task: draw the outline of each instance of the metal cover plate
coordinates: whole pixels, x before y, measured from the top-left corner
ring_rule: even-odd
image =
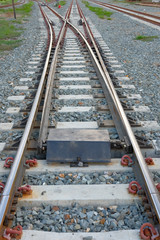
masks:
[[[85,162],[110,162],[111,156],[110,145],[110,141],[109,134],[107,130],[103,130],[95,129],[97,130],[89,129],[50,129],[48,138],[47,143],[47,161],[50,162],[76,162],[78,158],[79,160]]]

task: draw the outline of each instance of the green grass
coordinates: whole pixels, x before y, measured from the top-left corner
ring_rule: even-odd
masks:
[[[127,4],[131,4],[134,5],[135,3],[139,3],[141,1],[135,1],[131,2],[133,1],[121,0],[113,0],[113,2],[123,3]]]
[[[22,40],[0,40],[0,52],[4,51],[8,51],[12,50],[20,45],[21,41]]]
[[[35,4],[33,2],[29,2],[29,3],[23,5],[23,6],[16,8],[16,12],[17,14],[21,14],[23,17],[30,14],[30,13],[32,9],[32,6]]]
[[[25,17],[29,15],[32,9],[33,2],[30,2],[18,8],[16,8],[16,11],[17,19],[11,20],[11,15],[13,19],[13,9],[0,9],[0,14],[4,14],[7,16],[5,17],[1,17],[4,15],[0,15],[0,52],[8,50],[7,51],[14,49],[14,48],[19,46],[21,42],[18,38],[21,34],[24,29],[19,27],[15,26],[15,24],[22,24],[26,19]],[[8,20],[7,18],[8,16]]]
[[[99,18],[104,19],[111,20],[110,16],[114,13],[113,12],[107,11],[102,8],[90,6],[90,4],[86,1],[82,1],[88,9],[96,14]]]
[[[20,33],[16,27],[12,24],[11,23],[10,21],[2,20],[0,20],[0,40],[4,39],[13,38],[20,36]]]
[[[21,24],[22,24],[24,20],[20,19],[15,19],[17,20],[12,20],[12,23]]]
[[[8,51],[14,49],[16,47],[18,47],[21,41],[21,40],[16,39],[20,36],[21,32],[20,29],[15,27],[12,23],[12,21],[2,20],[0,20],[0,51]]]
[[[56,3],[57,8],[59,5],[64,6],[66,3],[66,1],[60,1]]]
[[[0,0],[0,5],[5,5],[12,4],[12,0]],[[19,0],[14,0],[14,4],[15,3]]]
[[[16,10],[16,14],[22,15],[21,16],[22,18],[26,16],[27,14],[28,16],[30,12],[31,12],[33,4],[35,3],[31,2],[28,2],[30,3],[25,4],[20,7],[17,7]],[[13,9],[11,8],[7,9],[0,9],[0,14],[3,13],[12,13],[13,11]]]
[[[60,0],[59,5],[64,6],[66,3],[66,1],[61,1]]]
[[[153,40],[158,38],[158,36],[147,36],[139,35],[137,36],[136,36],[135,40],[148,41],[153,41]]]

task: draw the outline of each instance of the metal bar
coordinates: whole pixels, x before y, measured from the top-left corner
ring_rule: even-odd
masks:
[[[40,101],[43,91],[46,73],[49,61],[52,45],[53,40],[52,35],[52,30],[47,18],[48,27],[49,25],[50,35],[50,43],[46,60],[42,75],[40,81],[39,85],[33,104],[27,124],[25,128],[24,133],[19,146],[14,162],[12,167],[5,187],[1,198],[0,207],[0,233],[2,233],[3,229],[3,225],[6,214],[7,215],[11,201],[13,198],[15,192],[20,184],[21,183],[16,180],[20,178],[16,176],[22,175],[23,161],[24,154],[29,140],[30,135],[36,115]]]
[[[41,120],[40,127],[39,137],[38,144],[40,149],[42,149],[43,145],[43,143],[45,143],[47,138],[48,128],[48,121],[51,104],[52,94],[52,90],[54,79],[55,72],[56,68],[57,59],[60,46],[61,41],[63,37],[66,26],[66,19],[65,21],[62,28],[61,33],[59,37],[59,39],[55,50],[53,59],[52,61],[50,70],[47,82],[45,96],[43,108]]]
[[[109,106],[109,108],[112,114],[112,117],[116,126],[117,131],[120,139],[124,141],[124,138],[125,136],[128,137],[128,135],[126,131],[126,129],[122,120],[120,117],[119,113],[117,108],[115,108],[115,103],[113,100],[114,96],[111,97],[112,94],[110,93],[108,89],[109,89],[106,85],[101,77],[98,79],[102,81],[101,82],[104,92],[106,98]],[[109,82],[109,83],[114,90],[114,87],[112,83],[112,81],[106,69],[105,65],[101,56],[101,54],[100,54],[94,39],[92,35],[92,33],[87,22],[85,17],[77,1],[78,0],[76,0],[81,17],[82,15],[83,21],[83,22],[85,25],[88,33],[93,45],[100,62],[102,68]],[[96,73],[99,74],[99,72]],[[116,91],[115,93],[117,94]]]
[[[155,20],[157,19],[154,20],[151,19],[144,16],[140,16],[135,14],[136,13],[126,12],[130,10],[123,10],[118,7],[113,6],[105,4],[100,2],[95,2],[97,1],[90,0],[90,1],[95,3],[95,4],[103,6],[117,11],[124,13],[128,15],[130,15],[136,18],[140,19],[144,21],[149,22],[156,25],[160,26],[160,22],[158,20],[160,19]],[[140,14],[142,14],[141,12]],[[153,16],[152,17],[153,19]]]
[[[111,97],[113,101],[121,119],[128,135],[130,140],[137,160],[142,173],[142,174],[145,184],[146,189],[150,200],[153,206],[159,222],[160,224],[160,198],[158,190],[156,188],[148,168],[145,162],[142,154],[138,144],[131,127],[125,113],[117,94],[114,88],[113,84],[107,71],[106,72],[106,68],[104,72],[103,63],[101,67],[92,50],[87,41],[84,37],[82,33],[74,26],[70,23],[69,23],[74,29],[78,31],[80,36],[82,37],[85,42],[87,47],[90,52],[93,59],[98,68],[105,83],[109,91]]]
[[[142,176],[144,180],[147,193],[148,193],[149,199],[152,205],[153,206],[159,222],[160,224],[160,198],[158,190],[156,188],[150,173],[146,164],[138,144],[131,127],[125,113],[117,94],[114,88],[113,84],[107,71],[106,70],[104,71],[96,57],[87,41],[81,32],[72,24],[67,20],[67,22],[70,26],[70,27],[76,31],[86,44],[86,45],[91,56],[96,65],[99,72],[100,73],[107,88],[118,112],[121,119],[131,142],[136,158],[142,173]]]
[[[43,148],[43,143],[45,143],[47,138],[48,130],[48,121],[51,104],[52,93],[52,89],[54,80],[54,76],[56,68],[57,58],[61,42],[65,33],[66,26],[67,20],[70,14],[70,10],[72,7],[73,0],[71,4],[71,5],[67,12],[65,20],[63,17],[63,19],[64,23],[61,29],[61,30],[56,47],[54,54],[53,60],[52,61],[50,70],[49,75],[47,81],[45,97],[42,114],[40,126],[40,130],[38,143],[40,150]],[[48,7],[50,10],[54,12],[50,7]],[[58,15],[57,12],[56,15]],[[60,14],[59,17],[61,17]]]
[[[89,0],[91,1],[102,5],[108,7],[106,6],[111,6],[115,8],[122,9],[124,10],[133,12],[139,14],[150,17],[157,19],[160,19],[160,17],[158,16],[143,12],[138,11],[131,9],[129,9],[118,6],[111,4],[104,3],[99,1]]]

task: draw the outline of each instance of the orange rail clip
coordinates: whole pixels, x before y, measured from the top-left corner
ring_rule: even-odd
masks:
[[[159,238],[159,234],[157,230],[158,229],[155,229],[153,225],[149,223],[145,223],[141,226],[140,231],[140,237],[145,240],[153,240],[157,239],[158,236]]]

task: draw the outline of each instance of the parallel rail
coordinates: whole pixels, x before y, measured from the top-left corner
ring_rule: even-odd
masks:
[[[11,215],[10,214],[10,210],[12,203],[13,200],[18,188],[21,184],[23,178],[24,172],[24,155],[29,142],[30,135],[34,125],[35,120],[38,110],[45,83],[45,79],[52,47],[53,40],[52,33],[52,29],[50,23],[49,25],[49,20],[46,15],[42,12],[43,13],[49,28],[50,36],[50,42],[46,59],[43,71],[37,91],[33,104],[23,135],[15,157],[15,159],[8,178],[1,198],[0,205],[0,236],[4,235],[3,234],[4,225],[8,225],[8,221],[7,216]]]
[[[89,1],[99,5],[105,7],[121,12],[131,16],[142,20],[153,24],[159,26],[160,26],[160,17],[158,16],[153,15],[146,13],[125,8],[110,4],[101,2],[100,1],[90,0]]]
[[[103,61],[94,41],[92,34],[89,28],[87,26],[88,33],[89,33],[97,53],[101,66],[95,57],[94,54],[91,54],[95,63],[101,74],[101,75],[104,82],[103,87],[105,83],[105,89],[103,89],[106,96],[108,91],[114,104],[114,112],[116,108],[116,114],[118,118],[119,120],[120,118],[123,128],[125,129],[133,148],[134,153],[134,157],[139,168],[142,180],[142,182],[145,188],[148,198],[154,209],[159,222],[160,224],[160,198],[159,193],[156,188],[150,173],[146,164],[145,161],[133,132],[120,101],[116,92],[109,74],[106,69]],[[84,20],[86,27],[87,23],[85,18],[81,10],[80,10],[83,17],[83,22]],[[91,53],[92,51],[88,45],[89,44],[86,44]]]
[[[12,4],[7,4],[5,5],[0,5],[0,9],[3,8],[13,7],[12,6]],[[25,3],[25,0],[22,0],[20,1],[13,4],[17,6],[20,5],[21,5]]]
[[[71,28],[78,33],[78,34],[85,43],[91,57],[97,72],[100,77],[102,81],[101,81],[105,95],[108,99],[108,93],[112,102],[110,105],[110,109],[114,116],[115,123],[118,129],[119,129],[118,123],[119,125],[119,120],[120,120],[121,126],[121,132],[119,131],[120,136],[123,138],[124,136],[128,136],[133,148],[135,161],[136,161],[136,165],[138,164],[138,168],[140,172],[141,176],[139,177],[145,190],[150,202],[153,207],[157,217],[159,224],[160,222],[160,199],[158,190],[156,188],[150,173],[147,166],[145,162],[139,146],[133,132],[129,122],[120,101],[116,92],[113,84],[108,72],[107,71],[105,67],[105,65],[94,40],[93,35],[90,29],[84,16],[82,11],[78,5],[79,12],[80,12],[91,40],[97,53],[98,59],[96,57],[92,49],[82,33],[72,24],[67,19],[66,21]],[[118,118],[118,121],[115,119]],[[136,171],[137,171],[137,167],[136,166]]]
[[[56,68],[57,58],[60,47],[60,44],[64,36],[66,28],[67,28],[67,21],[69,18],[73,2],[72,0],[72,3],[67,13],[65,18],[61,18],[61,17],[61,16],[56,13],[57,16],[59,17],[64,21],[58,39],[56,47],[52,61],[50,70],[49,75],[46,86],[46,90],[44,102],[42,114],[40,128],[38,146],[39,144],[39,149],[42,149],[43,151],[43,143],[46,142],[48,129],[48,121],[50,109],[51,103],[52,94],[52,90],[54,78],[54,76]],[[52,9],[48,7],[51,11],[55,13]]]
[[[80,7],[78,6],[79,11],[85,25],[90,38],[98,57],[95,56],[93,50],[84,36],[69,20],[71,7],[64,18],[57,13],[56,14],[61,18],[64,23],[61,30],[55,51],[46,87],[46,91],[45,102],[42,115],[42,121],[40,133],[40,139],[45,140],[47,125],[44,131],[44,124],[46,121],[46,117],[48,116],[49,110],[47,106],[50,101],[51,97],[50,89],[53,83],[53,76],[55,69],[57,56],[60,44],[65,32],[66,27],[70,27],[81,39],[85,44],[88,50],[89,54],[96,69],[97,73],[100,78],[103,88],[105,95],[111,101],[110,106],[111,112],[115,111],[115,115],[120,119],[121,127],[123,130],[119,133],[121,137],[127,136],[129,139],[133,148],[135,161],[138,166],[141,176],[143,183],[145,189],[150,202],[152,205],[156,214],[157,218],[160,224],[160,199],[159,194],[151,177],[150,173],[142,155],[142,154],[130,125],[120,101],[117,94],[115,90],[111,79],[106,69],[102,58],[99,52],[94,39],[92,33]],[[52,34],[52,29],[47,16],[43,13],[46,19],[50,32],[50,43],[46,60],[44,69],[41,77],[40,82],[34,101],[27,124],[15,158],[12,168],[10,173],[1,199],[0,206],[0,234],[2,234],[4,229],[4,225],[7,225],[6,218],[9,214],[10,209],[17,189],[21,183],[23,176],[24,172],[23,168],[24,162],[24,155],[27,147],[38,109],[44,88],[45,82],[46,73],[52,48],[53,39]],[[52,9],[48,7],[50,10]]]

